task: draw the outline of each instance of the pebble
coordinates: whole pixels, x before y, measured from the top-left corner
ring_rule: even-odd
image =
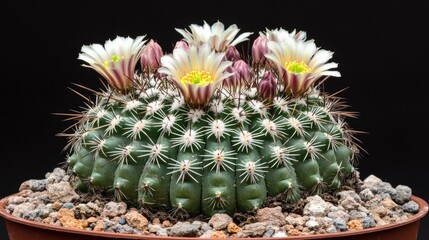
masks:
[[[410,200],[412,195],[412,191],[410,187],[403,185],[399,185],[394,189],[396,190],[396,194],[392,195],[392,199],[397,203],[400,204],[404,204]]]
[[[67,202],[63,204],[62,207],[63,208],[69,209],[69,210],[74,208],[74,204],[70,202]]]
[[[266,222],[267,224],[271,224],[281,226],[286,224],[285,218],[282,212],[282,208],[280,206],[272,208],[265,207],[267,208],[262,208],[257,210],[255,217],[258,222]]]
[[[195,226],[188,222],[177,222],[170,230],[170,236],[181,237],[193,237],[197,236],[198,231],[199,231],[198,227]]]
[[[103,210],[101,215],[109,217],[113,217],[122,215],[126,213],[127,211],[127,204],[123,202],[115,202],[111,201],[106,204]]]
[[[376,224],[375,220],[371,217],[365,217],[362,222],[362,225],[364,229],[369,228],[375,227],[376,225]]]
[[[218,214],[214,214],[210,219],[208,223],[212,226],[214,230],[221,230],[227,228],[228,224],[232,222],[233,221],[231,217],[229,215],[225,214],[221,214],[217,213]]]
[[[402,208],[405,212],[412,213],[417,213],[419,209],[419,205],[414,201],[412,200],[410,201],[409,201],[403,205],[402,204]]]
[[[348,229],[347,225],[345,220],[340,218],[336,218],[334,219],[333,220],[333,224],[336,228],[337,230],[342,231],[347,231]]]

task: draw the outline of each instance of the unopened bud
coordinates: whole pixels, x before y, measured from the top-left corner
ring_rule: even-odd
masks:
[[[265,64],[266,60],[265,54],[270,52],[267,44],[268,40],[266,37],[265,37],[260,36],[254,40],[252,47],[252,54],[253,64],[257,65],[261,65]]]
[[[239,60],[233,63],[233,67],[237,72],[239,74],[240,80],[248,83],[250,82],[252,75],[249,65],[244,61],[243,60]]]
[[[176,49],[178,48],[182,48],[186,51],[188,51],[189,47],[187,43],[186,42],[181,40],[182,41],[177,41],[174,48]]]
[[[240,54],[236,48],[233,46],[229,46],[227,50],[225,56],[227,60],[234,62],[241,59]]]
[[[266,100],[270,102],[272,102],[275,97],[276,97],[277,91],[277,86],[276,77],[274,73],[270,72],[265,72],[263,75],[261,80],[258,85],[258,93],[261,98],[261,99]]]
[[[145,47],[141,56],[141,63],[142,69],[148,69],[152,70],[157,69],[160,65],[160,60],[163,55],[163,52],[161,46],[153,40],[150,40],[150,41],[146,47]]]
[[[231,73],[233,74],[229,76],[223,80],[223,85],[225,88],[234,89],[238,86],[239,82],[239,76],[237,72],[232,66],[228,66],[224,72]]]

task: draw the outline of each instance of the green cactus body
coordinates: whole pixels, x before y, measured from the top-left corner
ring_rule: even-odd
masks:
[[[117,199],[159,208],[182,209],[190,215],[222,213],[232,214],[236,211],[251,211],[262,205],[266,197],[286,194],[288,201],[293,202],[297,201],[303,192],[316,190],[321,191],[339,187],[343,178],[350,175],[353,170],[350,160],[353,156],[351,148],[346,145],[338,126],[328,111],[324,111],[317,118],[321,122],[315,122],[306,117],[308,112],[306,107],[297,108],[293,101],[286,102],[285,106],[294,112],[282,111],[275,107],[261,115],[256,113],[249,107],[241,113],[249,117],[240,122],[233,114],[238,111],[231,98],[222,101],[224,112],[217,114],[210,111],[197,113],[192,109],[182,105],[176,110],[170,113],[174,100],[162,96],[153,101],[161,101],[166,107],[159,109],[159,113],[150,116],[146,113],[126,111],[118,107],[119,104],[109,100],[111,107],[105,106],[106,114],[117,116],[109,120],[87,117],[82,126],[92,126],[93,130],[85,127],[75,133],[83,135],[74,146],[74,152],[68,158],[69,165],[77,175],[89,188],[107,191],[114,190]],[[312,105],[324,105],[323,100],[313,100]],[[124,123],[113,128],[114,122],[121,118]],[[170,123],[167,118],[175,115],[176,121]],[[141,103],[140,107],[144,110],[145,103]],[[99,102],[109,102],[106,98]],[[188,170],[186,164],[193,165]]]
[[[69,139],[70,153],[67,160],[69,169],[78,177],[79,189],[101,193],[132,204],[146,206],[152,209],[164,209],[193,216],[201,214],[208,216],[218,213],[233,214],[238,211],[243,212],[252,211],[263,205],[267,196],[285,196],[287,202],[296,202],[306,193],[314,194],[337,190],[354,171],[352,161],[358,151],[344,118],[349,114],[341,112],[345,105],[336,97],[328,95],[306,78],[311,71],[311,62],[305,63],[300,60],[285,63],[285,70],[281,71],[257,62],[253,66],[237,68],[242,78],[248,77],[230,85],[218,79],[221,74],[225,74],[226,66],[236,66],[225,60],[225,51],[207,49],[207,46],[195,46],[191,44],[189,50],[175,49],[173,54],[162,58],[163,67],[156,70],[145,68],[133,71],[135,75],[131,84],[128,77],[122,78],[118,75],[106,75],[109,85],[104,91],[96,93],[95,100],[87,103]],[[112,70],[121,59],[117,55],[92,68],[102,73]],[[271,43],[272,51],[280,51],[282,46]],[[283,55],[266,54],[271,61]],[[305,41],[300,36],[289,41]],[[295,84],[300,78],[305,83]],[[240,73],[244,71],[251,71],[248,75]]]

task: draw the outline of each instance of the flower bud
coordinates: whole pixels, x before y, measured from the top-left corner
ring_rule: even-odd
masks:
[[[265,37],[260,36],[254,40],[252,47],[252,54],[253,64],[257,65],[261,65],[265,64],[266,60],[265,54],[270,52],[267,44],[268,43],[268,39]]]
[[[270,102],[272,102],[275,97],[276,97],[277,91],[277,86],[276,77],[274,73],[266,71],[263,75],[258,85],[258,92],[261,99],[266,100]]]
[[[227,50],[225,56],[227,60],[234,62],[241,59],[240,54],[236,48],[233,46],[229,46]]]
[[[143,52],[141,56],[141,63],[142,69],[148,69],[152,70],[157,69],[160,65],[160,60],[163,55],[163,52],[161,46],[153,40],[150,40],[150,41],[147,46],[143,49]]]
[[[189,47],[187,43],[186,42],[181,40],[182,41],[177,41],[174,48],[176,49],[178,48],[182,48],[186,51],[188,51]]]
[[[233,67],[237,72],[239,75],[239,79],[242,81],[247,83],[250,82],[252,76],[251,71],[249,66],[246,62],[242,60],[239,60],[233,63]]]
[[[239,82],[239,76],[237,72],[232,66],[228,66],[225,71],[225,72],[229,73],[233,73],[233,74],[223,80],[223,87],[231,89],[235,89],[238,86]]]

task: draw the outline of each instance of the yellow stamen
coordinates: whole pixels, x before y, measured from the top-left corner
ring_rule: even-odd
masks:
[[[311,68],[308,67],[303,61],[299,62],[293,61],[289,61],[291,62],[285,62],[285,68],[290,72],[299,74],[303,74],[311,72]]]
[[[120,57],[116,55],[112,55],[111,59],[109,60],[104,61],[103,66],[107,69],[109,69],[109,63],[112,62],[117,62],[121,60],[119,59],[123,59],[126,57],[122,56]]]
[[[191,84],[201,86],[205,86],[213,82],[214,81],[212,77],[208,72],[204,71],[195,71],[195,70],[188,73],[183,77],[181,79],[181,83],[184,84]]]

